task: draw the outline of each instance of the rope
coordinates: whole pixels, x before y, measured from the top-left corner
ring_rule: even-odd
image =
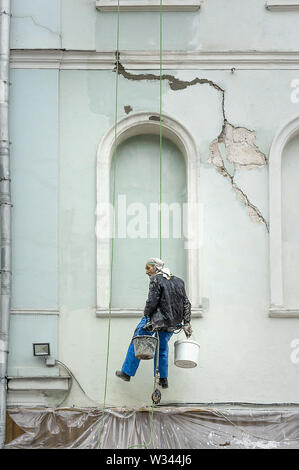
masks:
[[[162,53],[163,37],[162,32],[163,34],[163,13],[162,6],[163,0],[160,0],[160,94],[159,98],[160,102],[159,104],[160,122],[160,189],[159,187],[160,195],[160,225],[159,223],[160,231],[159,235],[160,237],[160,259],[162,259],[162,169],[163,171],[162,164],[162,71]]]
[[[154,408],[155,404],[153,403],[152,405],[150,421],[150,439],[148,443],[132,445],[127,448],[129,449],[141,447],[145,447],[146,448],[150,446],[152,442],[153,432],[153,422]],[[156,334],[158,339],[157,344],[157,350],[155,364],[154,383],[153,390],[153,394],[155,391],[156,387],[158,370],[159,354],[159,348],[160,344],[159,334],[157,330]]]
[[[113,277],[112,270],[113,272],[114,250],[115,226],[115,210],[113,210],[112,225],[111,255],[110,266],[110,286],[109,309],[107,341],[106,367],[105,372],[104,399],[102,411],[102,415],[100,424],[99,441],[99,448],[101,448],[101,440],[103,428],[107,393],[108,376],[109,362],[110,348],[111,328],[111,317],[112,295]],[[117,133],[118,111],[118,97],[119,65],[119,47],[120,13],[120,0],[118,0],[117,17],[117,26],[116,49],[116,71],[115,94],[115,120],[114,127],[115,131],[114,136],[114,145],[115,145],[113,157],[113,188],[112,201],[113,209],[115,209],[116,181],[116,169]]]
[[[159,251],[160,259],[162,259],[162,188],[162,169],[163,171],[162,162],[162,75],[163,71],[162,68],[163,32],[163,0],[160,0],[160,79],[159,102],[160,126],[160,144],[159,167],[159,171],[160,175],[159,182],[159,201],[160,205],[159,220]],[[136,447],[144,447],[146,448],[150,446],[152,442],[153,432],[153,423],[154,409],[155,405],[153,402],[152,406],[150,422],[150,440],[147,444],[135,445],[129,447],[129,449]],[[156,388],[157,382],[158,363],[159,349],[159,335],[157,331],[158,340],[157,347],[156,363],[155,366],[154,383],[153,392],[154,394]]]
[[[106,403],[108,379],[109,360],[110,350],[111,324],[112,291],[113,281],[113,273],[114,249],[115,227],[115,211],[113,211],[112,232],[111,250],[110,271],[110,287],[109,310],[108,324],[107,341],[107,348],[105,374],[104,397],[100,426],[99,439],[99,448],[101,448],[101,440],[103,428]],[[160,170],[159,193],[160,204],[159,225],[159,244],[160,260],[162,257],[162,181],[162,37],[163,15],[163,0],[160,0],[160,91],[159,102],[160,124],[160,159],[159,164]],[[116,50],[116,72],[115,95],[115,126],[114,124],[115,133],[114,137],[115,145],[113,160],[113,188],[112,203],[114,209],[115,207],[116,185],[116,153],[117,147],[116,143],[117,135],[118,107],[118,92],[119,70],[119,41],[120,19],[120,0],[118,0],[117,15],[117,27]],[[153,402],[152,407],[150,423],[150,440],[148,444],[132,446],[128,448],[139,447],[148,447],[152,441],[154,405]],[[153,391],[154,392],[156,388],[158,367],[159,347],[159,336],[157,331],[158,338]]]

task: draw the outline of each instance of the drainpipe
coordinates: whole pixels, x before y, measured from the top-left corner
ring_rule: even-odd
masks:
[[[1,251],[0,255],[1,259],[0,309],[0,448],[3,448],[5,443],[6,421],[7,376],[9,325],[11,293],[11,209],[10,172],[10,150],[8,122],[9,112],[9,72],[10,50],[10,0],[0,0],[0,245]]]

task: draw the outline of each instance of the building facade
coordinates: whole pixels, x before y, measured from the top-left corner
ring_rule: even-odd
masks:
[[[98,407],[102,405],[107,380],[107,405],[134,409],[151,405],[153,377],[151,361],[142,363],[134,380],[126,384],[115,377],[115,370],[120,368],[147,295],[148,281],[143,270],[148,257],[159,256],[159,235],[149,232],[151,204],[159,202],[160,79],[162,83],[162,118],[163,150],[162,199],[169,207],[174,203],[188,207],[188,233],[166,235],[162,240],[162,257],[173,272],[184,278],[192,305],[194,337],[200,344],[200,360],[196,369],[178,369],[174,364],[173,341],[184,338],[183,332],[170,342],[169,389],[162,392],[162,402],[179,405],[219,403],[284,404],[298,403],[299,363],[299,299],[298,280],[299,258],[298,186],[299,112],[299,2],[254,0],[241,2],[237,0],[167,1],[163,12],[162,71],[160,75],[160,25],[159,2],[152,0],[120,1],[119,28],[119,62],[117,58],[117,2],[81,0],[12,0],[11,34],[10,115],[12,214],[12,289],[9,344],[8,407]],[[117,222],[120,234],[115,240],[111,278],[111,241],[104,236],[102,206],[113,201],[113,179],[116,174],[115,196],[122,219]],[[59,362],[47,364],[44,358],[33,356],[32,343],[50,343],[50,355]],[[109,338],[109,302],[112,297],[111,329]],[[70,378],[68,367],[86,393]],[[108,376],[105,364],[109,347]]]

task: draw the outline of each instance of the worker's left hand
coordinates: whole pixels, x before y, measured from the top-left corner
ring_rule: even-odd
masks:
[[[189,324],[187,324],[183,326],[183,329],[185,334],[188,340],[192,335],[193,331],[191,325]]]
[[[151,322],[150,321],[142,328],[145,330],[149,332],[152,332],[153,331],[153,327]]]

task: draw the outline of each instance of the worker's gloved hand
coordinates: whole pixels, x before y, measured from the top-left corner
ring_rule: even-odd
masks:
[[[188,340],[190,338],[193,332],[192,328],[190,324],[185,324],[183,327],[184,332]]]
[[[151,321],[147,322],[146,325],[142,328],[148,332],[152,332],[153,331],[153,327]]]

